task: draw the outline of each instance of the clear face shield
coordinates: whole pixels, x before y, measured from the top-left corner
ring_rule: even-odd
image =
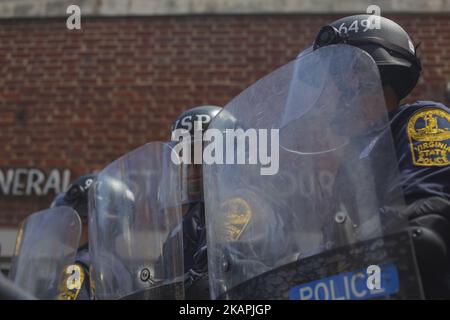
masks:
[[[273,175],[261,175],[262,164],[250,165],[210,165],[204,167],[205,204],[208,238],[208,267],[211,291],[215,299],[329,299],[341,297],[347,299],[394,298],[416,298],[421,296],[420,280],[410,240],[405,232],[406,219],[395,215],[384,215],[381,209],[387,204],[404,204],[402,191],[394,187],[399,175],[396,156],[377,66],[366,52],[348,45],[333,45],[305,53],[260,80],[241,93],[223,109],[236,119],[242,128],[274,129],[279,131],[279,171]],[[367,273],[360,273],[371,265],[380,266],[382,277],[382,289],[375,291],[360,287],[366,284]],[[346,281],[354,281],[355,291],[342,291]],[[210,128],[216,128],[216,119],[211,122]]]
[[[152,142],[132,151],[110,164],[99,173],[96,181],[89,192],[89,242],[92,261],[92,280],[94,284],[97,299],[178,299],[183,297],[183,277],[184,271],[181,220],[180,177],[179,166],[172,162],[172,149],[166,143]]]
[[[21,223],[16,242],[15,253],[12,262],[10,273],[10,279],[18,286],[39,299],[57,299],[59,292],[58,287],[63,276],[63,272],[67,266],[74,263],[76,254],[79,244],[81,229],[81,224],[79,216],[72,208],[61,206],[38,212],[31,215]]]

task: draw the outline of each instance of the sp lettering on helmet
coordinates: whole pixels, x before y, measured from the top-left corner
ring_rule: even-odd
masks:
[[[176,134],[176,130],[184,130],[190,134],[192,138],[195,132],[201,131],[203,133],[208,127],[212,120],[222,109],[220,106],[200,106],[192,108],[184,112],[173,122],[172,126],[171,141],[177,141],[175,138]]]
[[[202,130],[203,126],[208,126],[212,119],[210,115],[206,114],[202,114],[198,115],[189,115],[179,120],[175,123],[175,127],[184,129],[188,131],[197,130]],[[199,129],[199,124],[201,124],[201,126]]]

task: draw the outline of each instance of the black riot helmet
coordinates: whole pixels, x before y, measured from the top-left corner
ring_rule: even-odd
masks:
[[[196,129],[201,129],[195,127],[196,122],[200,121],[202,125],[202,133],[207,129],[212,119],[223,109],[218,106],[206,105],[192,108],[184,112],[172,123],[171,132],[172,132],[171,139],[173,141],[178,141],[174,137],[175,130],[180,129],[188,130],[192,138],[194,137],[194,133]]]
[[[101,229],[103,233],[114,237],[121,233],[126,224],[130,223],[134,223],[134,217],[137,209],[136,204],[137,201],[136,196],[138,189],[135,193],[130,187],[131,181],[126,183],[121,179],[111,176],[101,174],[93,186],[90,202],[91,211],[94,212],[99,225],[97,227]]]
[[[402,27],[393,21],[384,17],[364,14],[345,17],[331,23],[320,30],[316,37],[314,44],[314,50],[327,45],[343,43],[357,47],[367,52],[375,61],[379,69],[383,86],[391,86],[397,94],[399,101],[407,96],[413,89],[416,85],[422,69],[421,62],[416,53],[416,48],[408,34]]]
[[[88,214],[88,192],[93,183],[96,179],[97,175],[95,173],[91,173],[80,177],[73,182],[65,193],[58,194],[52,203],[51,207],[64,206],[68,206],[76,210],[80,217],[81,218],[87,218]]]

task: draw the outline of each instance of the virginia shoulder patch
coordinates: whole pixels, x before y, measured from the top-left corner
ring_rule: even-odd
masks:
[[[77,297],[82,287],[85,278],[85,274],[84,270],[82,266],[78,264],[73,264],[66,267],[63,272],[59,286],[59,293],[58,300],[75,300]]]
[[[407,125],[407,133],[409,141],[413,164],[417,166],[445,166],[450,164],[450,114],[443,110],[438,108],[426,108],[416,111],[410,118]]]

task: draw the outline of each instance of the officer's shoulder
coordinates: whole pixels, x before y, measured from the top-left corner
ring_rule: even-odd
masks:
[[[433,101],[420,101],[420,100],[410,104],[405,104],[400,106],[400,110],[401,112],[406,114],[407,115],[411,115],[415,113],[424,109],[439,109],[450,114],[450,108],[448,107],[444,104],[439,102]]]
[[[437,129],[450,130],[450,108],[442,103],[433,101],[416,101],[415,103],[402,105],[399,109],[399,115],[402,123],[407,123],[409,131],[413,130],[413,127],[426,125],[428,129],[422,128],[430,134],[433,132],[437,133],[441,131]],[[437,122],[436,125],[428,121],[435,121],[430,118],[435,118]],[[434,125],[436,128],[432,130],[431,129],[430,125]]]

